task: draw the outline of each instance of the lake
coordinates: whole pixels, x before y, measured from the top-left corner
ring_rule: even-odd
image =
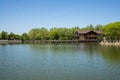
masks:
[[[0,45],[0,80],[120,80],[120,46],[103,46],[96,44],[86,44],[82,43],[80,44],[38,44],[40,45],[32,44],[20,44],[4,45]]]

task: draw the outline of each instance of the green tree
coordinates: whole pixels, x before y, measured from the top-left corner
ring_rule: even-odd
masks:
[[[49,33],[47,29],[45,28],[38,28],[30,30],[28,35],[29,37],[29,39],[34,40],[45,40],[49,39]]]
[[[89,25],[84,28],[79,28],[78,26],[71,28],[53,28],[49,30],[51,31],[49,31],[45,28],[38,28],[30,30],[28,34],[30,40],[49,40],[47,39],[54,40],[69,40],[73,38],[74,34],[75,31],[78,30],[95,30],[93,25],[91,24]],[[99,30],[97,29],[102,27],[98,27],[101,25],[97,25],[96,30]]]
[[[94,30],[94,26],[91,24],[88,26],[89,30]]]
[[[0,34],[0,40],[1,38],[1,32]]]
[[[15,37],[15,35],[12,31],[9,35],[8,33],[8,38],[9,40],[13,40]]]
[[[21,39],[24,40],[28,40],[29,38],[27,33],[23,33],[21,36]]]
[[[4,40],[8,39],[8,33],[4,31],[2,31],[1,34],[1,39]]]
[[[91,24],[89,25],[85,26],[87,27],[81,28],[81,30],[94,30],[94,26]]]
[[[64,30],[65,32],[64,28],[57,28],[58,36],[59,41],[60,40],[64,40],[65,34]]]
[[[38,29],[33,29],[29,31],[28,35],[30,40],[35,40],[36,30]]]
[[[53,28],[51,29],[50,30],[49,35],[50,39],[55,40],[53,39],[57,40],[58,38],[58,33],[56,29],[57,28]]]
[[[17,34],[14,34],[12,31],[9,35],[8,33],[8,39],[11,40],[15,40],[13,39],[20,40],[21,38],[21,36]]]
[[[112,40],[117,40],[115,39],[119,40],[120,38],[120,22],[115,22],[108,24],[103,27],[103,30],[106,35],[110,37],[108,38],[114,39]]]
[[[14,37],[14,39],[19,40],[21,39],[21,36],[17,34],[15,34]]]
[[[102,30],[103,26],[103,25],[98,24],[95,26],[95,30]]]
[[[72,38],[74,34],[74,32],[79,28],[56,28],[57,35],[59,40],[68,40],[72,39]]]

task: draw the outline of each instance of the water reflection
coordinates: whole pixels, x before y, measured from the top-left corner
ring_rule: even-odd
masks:
[[[75,54],[79,55],[80,54],[86,56],[87,58],[91,58],[92,59],[96,57],[99,58],[103,59],[112,63],[118,63],[119,65],[120,61],[120,46],[103,46],[96,44],[62,44],[52,45],[54,44],[50,45],[46,44],[47,45],[29,45],[30,48],[38,51],[39,53],[39,51],[43,53],[49,52],[51,54],[57,54],[55,55],[60,54],[72,54],[76,55]]]
[[[116,63],[120,64],[120,46],[100,46],[99,52],[100,51],[102,55],[105,60],[112,63]]]
[[[120,78],[119,76],[120,72],[120,47],[116,46],[103,46],[96,44],[85,44],[81,43],[83,44],[49,44],[29,45],[10,45],[0,46],[0,76],[3,75],[0,78],[0,80],[119,80]]]

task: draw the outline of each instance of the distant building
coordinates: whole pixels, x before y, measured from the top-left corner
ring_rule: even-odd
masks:
[[[78,30],[80,31],[76,31],[74,35],[74,40],[82,41],[91,42],[95,42],[99,41],[98,38],[99,35],[102,35],[102,32],[101,31],[89,30]]]

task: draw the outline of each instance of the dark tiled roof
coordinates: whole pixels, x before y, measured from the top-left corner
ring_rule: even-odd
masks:
[[[80,34],[84,34],[88,33],[92,31],[98,34],[102,34],[102,31],[92,30],[77,30],[79,31],[75,31],[78,32]]]

